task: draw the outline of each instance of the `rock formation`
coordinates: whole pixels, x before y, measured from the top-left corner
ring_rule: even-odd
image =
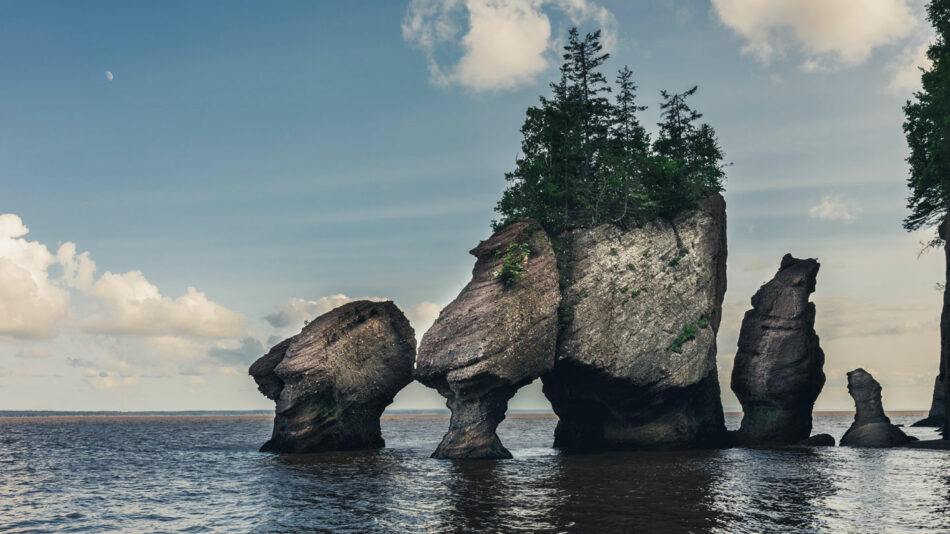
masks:
[[[877,448],[886,448],[905,444],[912,440],[899,428],[891,424],[889,418],[885,415],[881,401],[881,386],[868,372],[860,368],[847,373],[848,381],[848,389],[855,402],[856,410],[855,421],[839,442],[841,446]]]
[[[301,333],[279,343],[250,367],[249,371],[263,394],[277,403],[272,438],[262,446],[262,451],[304,453],[332,450],[346,450],[383,447],[384,442],[381,436],[379,418],[385,408],[399,391],[411,382],[416,347],[414,332],[405,316],[393,302],[356,301],[341,306],[317,318],[304,327]]]
[[[751,299],[753,308],[746,313],[742,322],[730,385],[743,407],[743,417],[739,431],[734,434],[736,441],[743,444],[795,443],[809,438],[812,426],[812,408],[826,380],[822,370],[825,358],[814,329],[815,305],[809,301],[809,295],[814,292],[819,265],[815,259],[797,259],[786,253],[776,275],[759,289]]]
[[[452,412],[450,427],[433,456],[439,458],[506,458],[510,456],[495,433],[496,427],[504,418],[508,401],[519,388],[551,370],[554,362],[559,299],[557,266],[550,240],[535,222],[524,221],[508,224],[470,252],[477,258],[470,281],[455,300],[442,310],[434,325],[425,333],[420,346],[415,376],[422,383],[437,390],[445,397]]]
[[[561,236],[560,258],[563,286],[557,359],[554,371],[543,377],[545,392],[559,418],[555,436],[555,447],[570,450],[712,447],[725,444],[726,436],[716,365],[716,339],[726,285],[726,204],[720,195],[705,198],[697,208],[680,214],[671,221],[657,220],[627,231],[611,224],[570,231]]]
[[[931,406],[927,417],[919,421],[915,422],[912,426],[919,427],[939,427],[943,426],[946,411],[945,408],[945,387],[942,375],[938,375],[935,382]]]

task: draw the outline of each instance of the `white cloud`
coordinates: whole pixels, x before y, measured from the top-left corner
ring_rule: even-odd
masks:
[[[437,319],[440,312],[444,306],[433,302],[423,301],[417,305],[406,310],[406,315],[414,329],[417,339],[421,340],[422,336],[434,322]]]
[[[819,203],[811,207],[809,211],[810,216],[821,220],[836,221],[842,221],[848,223],[855,221],[861,213],[862,209],[852,201],[845,200],[838,196],[829,195],[823,197]]]
[[[930,37],[925,41],[906,47],[902,53],[895,57],[888,67],[891,78],[888,88],[890,92],[899,94],[908,93],[920,88],[921,82],[921,68],[928,69],[933,65],[927,55],[927,51],[930,45]]]
[[[42,359],[47,358],[51,355],[42,349],[34,348],[18,351],[14,356],[15,358],[24,359]]]
[[[361,299],[350,298],[343,294],[337,294],[313,300],[307,300],[299,298],[294,298],[279,304],[274,312],[264,318],[273,328],[300,328],[304,327],[304,321],[311,320],[349,302],[360,300],[383,301],[388,299],[376,297],[365,297]]]
[[[23,238],[29,231],[18,216],[4,213],[0,218],[0,334],[20,338],[47,338],[55,335],[60,321],[68,315],[69,297],[67,292],[50,281],[48,269],[57,261],[44,244]]]
[[[107,71],[106,70],[105,75],[108,81],[113,81],[114,77],[114,75],[111,71]]]
[[[765,64],[790,49],[798,49],[807,56],[801,67],[807,71],[819,71],[846,65],[860,64],[869,58],[874,48],[895,43],[912,33],[919,24],[907,0],[712,0],[715,12],[723,23],[746,41],[743,51],[754,55]]]
[[[591,21],[599,25],[604,31],[602,42],[608,51],[615,46],[616,21],[608,10],[587,0],[455,0],[412,0],[402,24],[403,37],[407,42],[426,53],[431,79],[438,85],[460,85],[477,91],[507,89],[531,82],[548,67],[557,45],[552,38],[551,22],[544,8],[552,8],[564,14],[575,24]],[[447,47],[461,47],[461,58],[445,67],[439,58]],[[467,31],[462,35],[461,27],[467,22]]]

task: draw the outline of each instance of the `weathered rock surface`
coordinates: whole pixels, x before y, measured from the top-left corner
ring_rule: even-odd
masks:
[[[545,392],[559,418],[555,436],[555,447],[568,450],[715,447],[727,442],[716,365],[716,339],[726,285],[726,219],[724,198],[716,195],[703,200],[697,209],[682,213],[672,221],[659,220],[626,231],[613,225],[570,231],[560,237],[563,290],[557,364],[552,372],[543,377]]]
[[[802,440],[797,443],[797,445],[818,447],[819,446],[828,446],[833,447],[836,445],[836,441],[834,437],[828,434],[818,434]]]
[[[812,408],[826,380],[822,370],[825,358],[814,329],[815,305],[809,301],[809,295],[814,292],[819,265],[815,259],[797,259],[786,253],[776,275],[759,289],[751,299],[753,309],[746,312],[742,324],[732,374],[731,387],[743,407],[743,417],[740,429],[734,433],[735,440],[740,444],[795,443],[809,438],[812,427]]]
[[[945,387],[942,375],[938,375],[935,381],[931,407],[927,417],[919,421],[915,422],[912,426],[917,427],[939,427],[943,426],[945,418]],[[942,369],[945,364],[941,364]]]
[[[343,305],[313,320],[299,334],[279,343],[250,367],[249,371],[263,394],[277,403],[272,437],[260,450],[275,452],[306,453],[333,450],[347,450],[383,447],[384,442],[381,436],[379,417],[398,392],[411,382],[416,345],[413,329],[404,315],[393,302],[356,301]]]
[[[861,368],[848,372],[848,389],[855,402],[856,408],[855,421],[841,439],[840,446],[876,448],[884,448],[902,445],[912,441],[902,430],[891,423],[889,419],[884,412],[881,401],[881,386],[868,372]]]
[[[508,401],[519,388],[551,370],[554,363],[557,334],[557,311],[560,299],[556,262],[550,240],[535,222],[523,221],[507,225],[471,251],[477,258],[470,281],[455,300],[442,310],[436,322],[425,334],[420,345],[415,377],[444,396],[452,413],[449,429],[432,457],[441,458],[506,458],[511,456],[501,443],[495,432],[497,426],[504,418]],[[520,276],[507,285],[499,277],[505,259],[515,260],[519,258],[517,251],[509,256],[510,247],[528,244],[531,253],[516,263],[524,268]]]

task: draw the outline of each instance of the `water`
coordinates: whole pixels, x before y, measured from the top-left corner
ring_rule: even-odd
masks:
[[[427,458],[447,425],[446,419],[385,419],[383,428],[388,447],[380,451],[281,457],[256,451],[270,433],[270,421],[250,420],[47,422],[0,423],[0,532],[107,531],[142,532],[423,532],[427,533],[510,532],[873,532],[950,531],[950,452],[921,450],[863,450],[836,448],[561,455],[549,448],[555,420],[543,418],[505,420],[498,433],[514,455],[514,460],[457,462]],[[850,423],[850,416],[817,416],[815,430],[840,437]],[[904,429],[922,438],[935,437],[930,429]],[[895,416],[893,422],[908,424],[918,416]]]

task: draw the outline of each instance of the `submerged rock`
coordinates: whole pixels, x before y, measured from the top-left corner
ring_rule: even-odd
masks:
[[[877,448],[884,448],[902,445],[912,441],[904,432],[890,422],[883,409],[881,399],[881,386],[868,372],[860,368],[847,373],[848,381],[848,389],[855,402],[856,409],[855,420],[840,442],[841,446]]]
[[[744,409],[741,427],[733,436],[741,444],[796,443],[808,438],[812,428],[812,408],[826,380],[822,370],[825,358],[814,329],[815,305],[809,301],[809,295],[815,291],[816,278],[820,265],[815,259],[797,259],[786,253],[776,275],[759,289],[751,299],[753,308],[746,313],[742,322],[730,385]]]
[[[356,301],[341,306],[317,318],[304,327],[301,333],[279,343],[250,367],[249,371],[263,394],[277,403],[272,438],[262,446],[261,451],[299,453],[384,447],[380,429],[379,417],[398,392],[411,382],[416,344],[413,330],[405,316],[393,302]]]
[[[535,222],[522,221],[508,224],[470,252],[477,258],[471,280],[453,302],[443,309],[435,323],[425,334],[421,342],[415,376],[421,382],[440,391],[452,413],[449,430],[432,456],[439,458],[507,458],[511,456],[495,433],[498,424],[504,419],[508,401],[519,388],[551,370],[554,362],[557,333],[557,311],[560,300],[556,262],[549,238]]]
[[[554,446],[569,450],[714,447],[726,444],[726,434],[716,366],[716,339],[726,285],[726,204],[720,195],[704,198],[697,208],[680,214],[672,220],[657,220],[627,231],[611,224],[570,231],[560,237],[563,287],[558,357],[554,370],[543,378],[545,392],[559,418]]]
[[[818,434],[802,440],[797,443],[797,445],[818,447],[819,446],[826,446],[833,447],[836,445],[836,441],[834,437],[828,434]]]

